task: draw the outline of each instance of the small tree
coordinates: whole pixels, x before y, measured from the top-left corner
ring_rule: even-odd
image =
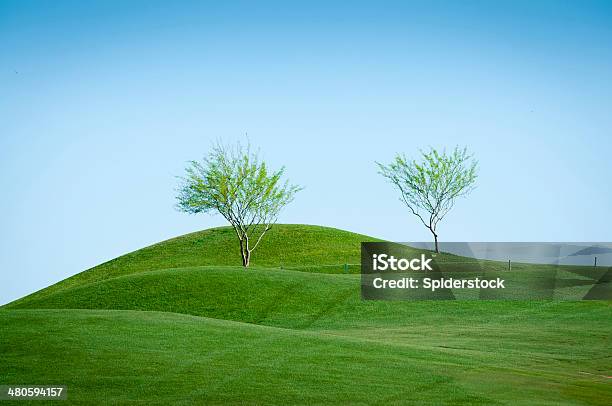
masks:
[[[177,208],[181,211],[194,214],[198,213],[219,212],[233,227],[239,242],[243,267],[248,267],[252,253],[257,247],[266,233],[276,222],[280,210],[293,200],[294,196],[301,188],[282,181],[284,168],[274,172],[269,172],[265,162],[261,161],[256,153],[251,152],[249,147],[243,148],[239,143],[234,149],[217,144],[202,162],[190,161],[186,169],[186,173],[178,190],[178,201]]]
[[[414,215],[418,217],[425,226],[433,235],[435,243],[435,251],[439,253],[437,228],[438,224],[450,210],[458,197],[465,196],[474,189],[477,176],[477,168],[478,162],[467,152],[467,148],[460,149],[456,146],[452,153],[448,154],[444,151],[440,153],[432,148],[427,152],[421,151],[422,160],[418,162],[414,160],[410,161],[403,155],[398,154],[388,166],[376,162],[380,169],[379,173],[385,177],[400,190],[401,199]]]

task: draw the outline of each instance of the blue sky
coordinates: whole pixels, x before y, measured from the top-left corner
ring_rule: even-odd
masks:
[[[190,216],[174,211],[174,188],[187,160],[201,158],[215,139],[234,142],[247,135],[273,167],[285,165],[290,179],[306,187],[280,217],[280,222],[328,225],[393,240],[429,240],[428,233],[400,203],[394,190],[376,172],[374,161],[389,161],[397,151],[414,156],[419,148],[467,145],[479,158],[481,170],[477,191],[458,203],[439,228],[442,241],[612,241],[612,189],[609,177],[612,170],[612,2],[503,2],[302,2],[128,2],[0,1],[0,6],[0,203],[0,303],[4,303],[124,253],[179,234],[224,224],[221,216]]]

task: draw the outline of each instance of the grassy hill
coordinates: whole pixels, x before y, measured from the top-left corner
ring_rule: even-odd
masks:
[[[185,402],[229,403],[296,403],[535,404],[610,404],[612,399],[612,307],[610,302],[489,301],[429,301],[407,302],[361,301],[358,275],[343,273],[342,263],[359,263],[359,243],[374,238],[323,227],[283,225],[275,228],[253,259],[253,267],[247,270],[239,266],[239,255],[229,228],[207,230],[172,239],[115,259],[6,306],[0,309],[0,366],[0,383],[34,382],[68,384],[70,400],[84,401],[101,397],[114,403],[144,398],[147,403]]]
[[[241,266],[240,251],[234,231],[229,227],[220,227],[200,231],[164,241],[119,257],[73,276],[33,294],[31,297],[41,297],[63,289],[134,273],[199,266]],[[360,242],[365,241],[381,241],[375,238],[327,227],[304,225],[288,225],[281,224],[273,226],[252,256],[252,268],[260,266],[305,270],[312,272],[343,273],[345,263],[357,265],[360,261]],[[358,267],[352,265],[351,272],[358,272]]]

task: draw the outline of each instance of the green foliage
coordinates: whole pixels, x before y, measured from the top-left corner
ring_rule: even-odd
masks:
[[[414,160],[410,160],[404,155],[398,154],[390,164],[386,165],[377,163],[380,169],[379,173],[389,180],[400,191],[401,199],[406,205],[434,235],[437,250],[437,228],[438,224],[452,208],[457,198],[468,195],[474,188],[477,177],[477,161],[468,153],[466,148],[456,147],[451,153],[439,152],[432,148],[427,152],[421,151],[422,160],[418,162]]]
[[[249,266],[251,253],[259,244],[265,234],[276,222],[281,209],[293,200],[294,196],[301,188],[283,180],[284,167],[277,171],[269,171],[265,163],[248,147],[244,148],[239,144],[232,149],[218,143],[202,162],[191,161],[186,169],[186,174],[178,191],[178,209],[187,213],[218,212],[227,220],[234,229],[240,243],[243,266]],[[255,242],[251,243],[252,238]]]

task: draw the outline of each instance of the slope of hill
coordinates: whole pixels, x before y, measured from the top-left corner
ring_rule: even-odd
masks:
[[[254,258],[253,268],[236,267],[239,257],[230,228],[212,229],[172,239],[117,258],[0,308],[0,383],[40,382],[68,385],[70,400],[81,401],[103,398],[115,403],[139,399],[148,403],[184,402],[239,403],[322,403],[517,404],[610,404],[612,393],[610,361],[611,348],[612,306],[607,302],[489,301],[421,301],[413,302],[361,301],[359,275],[343,274],[342,263],[359,263],[360,241],[373,241],[370,237],[324,227],[283,225],[276,228]]]
[[[514,301],[479,301],[475,302],[419,301],[414,302],[362,301],[360,294],[360,280],[358,275],[326,274],[277,269],[206,266],[135,273],[72,287],[44,295],[31,296],[5,306],[9,309],[95,309],[157,311],[178,313],[295,329],[341,329],[413,326],[417,329],[420,324],[460,325],[486,322],[492,323],[499,319],[506,323],[520,321],[527,314],[534,321],[545,324],[552,318],[557,322],[579,316],[588,320],[605,315],[608,307],[596,302],[557,303]],[[574,309],[572,313],[564,314],[566,308]],[[487,315],[484,321],[481,312]]]
[[[241,265],[239,248],[235,234],[231,227],[219,227],[205,230],[170,239],[138,250],[116,258],[73,276],[26,297],[41,297],[63,289],[119,276],[146,271],[199,266],[237,266]],[[365,241],[381,241],[376,238],[327,227],[303,225],[276,224],[266,235],[252,257],[252,268],[260,266],[278,268],[301,269],[316,272],[339,273],[343,272],[343,264],[357,264],[360,260],[360,242]]]

